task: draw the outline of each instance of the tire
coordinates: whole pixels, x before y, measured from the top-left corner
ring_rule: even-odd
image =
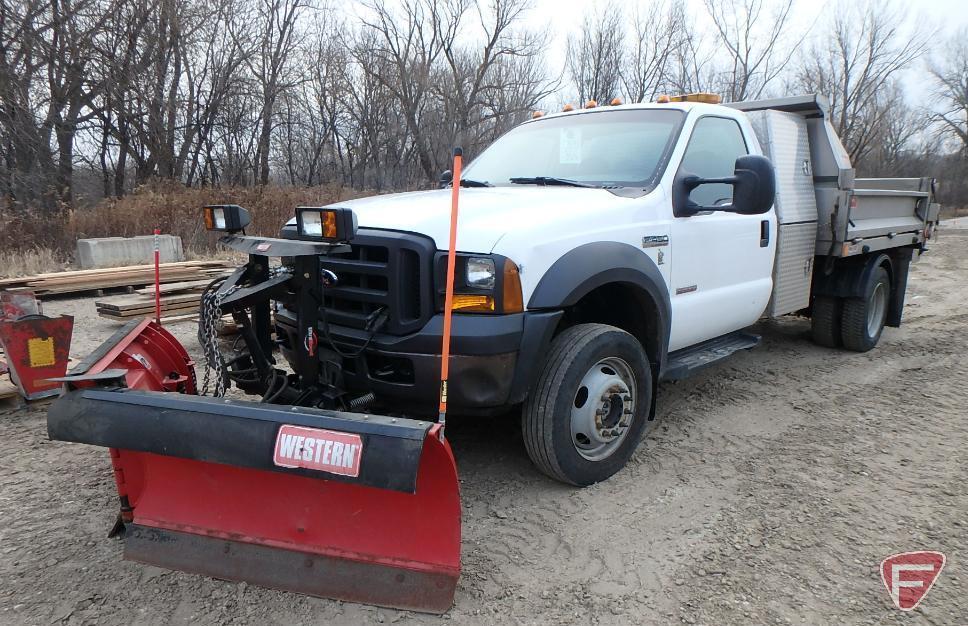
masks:
[[[885,324],[891,296],[891,286],[887,271],[881,266],[872,272],[863,297],[844,299],[841,320],[841,337],[845,348],[859,352],[866,352],[875,347],[882,333]]]
[[[823,347],[834,348],[842,347],[841,332],[842,301],[840,298],[825,296],[818,296],[814,298],[811,316],[811,329],[813,342]]]
[[[602,324],[580,324],[564,330],[552,342],[545,362],[522,412],[522,432],[528,454],[539,470],[558,481],[577,486],[586,486],[605,480],[623,468],[645,433],[652,404],[653,383],[650,365],[642,345],[630,334],[618,328]]]

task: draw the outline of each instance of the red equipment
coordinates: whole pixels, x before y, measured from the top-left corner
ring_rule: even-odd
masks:
[[[40,301],[33,292],[18,292],[0,291],[0,322],[7,321],[13,321],[25,316],[32,315],[39,315],[43,314],[42,305]]]
[[[127,325],[63,379],[68,389],[48,410],[48,429],[51,439],[110,447],[121,510],[114,532],[125,536],[125,559],[308,594],[440,614],[452,606],[460,569],[460,500],[455,461],[441,424],[385,416],[198,396],[193,364],[184,348],[156,322],[147,320]],[[250,262],[218,287],[222,309],[230,307],[255,349],[261,346],[256,335],[269,296],[289,297],[302,315],[300,323],[313,335],[321,281],[317,254],[328,249],[322,244],[236,236],[222,240],[250,253]],[[308,346],[296,345],[300,364],[298,380],[315,381],[319,360]],[[266,276],[264,252],[271,249],[280,256],[295,258],[293,272]],[[242,310],[264,308],[252,314],[253,323]]]
[[[0,322],[0,344],[4,350],[11,378],[26,399],[31,400],[58,395],[61,384],[49,380],[64,376],[68,365],[73,326],[73,318],[69,316],[50,318],[40,315],[30,315],[17,320]]]

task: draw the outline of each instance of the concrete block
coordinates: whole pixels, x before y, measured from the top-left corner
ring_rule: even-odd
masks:
[[[154,235],[128,238],[117,237],[82,239],[77,240],[76,262],[83,269],[129,265],[152,264],[154,256]],[[176,262],[185,260],[182,244],[180,237],[171,235],[159,235],[159,246],[161,262]]]

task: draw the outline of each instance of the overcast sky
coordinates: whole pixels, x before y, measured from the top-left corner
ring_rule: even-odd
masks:
[[[601,4],[599,0],[566,0],[532,0],[532,9],[526,21],[530,28],[549,28],[552,43],[547,57],[550,68],[554,71],[560,70],[564,64],[567,35],[579,29],[585,12]],[[919,25],[930,30],[937,29],[941,38],[968,24],[968,0],[896,0],[896,6],[903,7],[907,18],[907,27],[912,28]],[[837,4],[837,0],[795,0],[795,14],[794,23],[805,28],[818,20],[822,21],[814,26],[814,35],[822,30],[823,11]],[[707,20],[701,0],[686,0],[692,7],[692,14],[696,15],[700,25],[705,24]],[[909,72],[904,81],[911,98],[918,84],[916,72]],[[649,0],[628,0],[627,6],[632,7],[636,1],[648,6]],[[853,0],[838,0],[842,2],[849,2]]]

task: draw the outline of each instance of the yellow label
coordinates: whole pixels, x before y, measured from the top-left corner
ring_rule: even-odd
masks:
[[[47,339],[35,338],[28,339],[28,347],[29,363],[32,368],[45,367],[55,365],[54,341],[52,337]]]

